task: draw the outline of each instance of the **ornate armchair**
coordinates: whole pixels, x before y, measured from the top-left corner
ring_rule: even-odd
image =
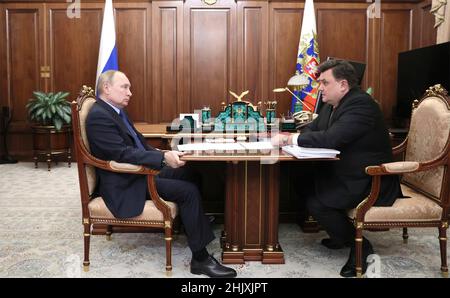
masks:
[[[84,270],[88,271],[90,263],[89,259],[90,241],[91,231],[93,224],[102,224],[108,226],[107,239],[110,240],[112,226],[121,226],[151,228],[158,228],[163,229],[165,233],[166,251],[166,271],[168,275],[172,271],[171,259],[172,229],[174,220],[178,212],[176,204],[165,201],[159,197],[155,184],[154,177],[159,172],[140,166],[129,164],[100,160],[91,155],[85,129],[85,120],[92,106],[96,101],[93,90],[84,85],[77,100],[71,103],[72,115],[72,122],[74,142],[77,158],[79,180],[82,209],[82,222],[84,226]],[[150,194],[151,200],[147,200],[142,214],[136,217],[124,219],[115,218],[106,206],[102,198],[93,196],[93,192],[96,184],[96,178],[95,167],[114,172],[147,175],[148,189]]]
[[[406,243],[407,237],[407,227],[437,227],[439,232],[439,238],[441,258],[441,271],[444,277],[448,277],[446,248],[447,244],[446,231],[448,227],[450,176],[450,150],[450,99],[447,95],[447,91],[439,85],[435,85],[427,90],[421,101],[414,101],[409,133],[404,142],[393,149],[394,154],[404,153],[404,161],[390,163],[366,167],[366,173],[372,176],[372,185],[370,195],[348,214],[353,219],[356,229],[355,245],[356,253],[356,270],[358,278],[362,276],[362,233],[364,229],[370,229],[403,228],[403,237]],[[391,207],[373,207],[375,202],[379,195],[381,176],[396,174],[402,175],[401,186],[404,195],[411,198],[398,198]]]

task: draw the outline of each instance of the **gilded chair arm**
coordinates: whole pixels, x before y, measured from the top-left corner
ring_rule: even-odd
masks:
[[[405,152],[406,150],[408,139],[408,137],[406,137],[404,141],[395,147],[392,148],[392,153],[395,157],[396,156],[400,154]]]
[[[414,161],[405,161],[388,163],[382,164],[378,166],[370,166],[366,167],[365,172],[369,175],[374,176],[389,175],[409,173],[424,171],[440,166],[446,163],[449,155],[444,152],[434,160],[420,162]]]
[[[137,165],[126,163],[121,163],[114,161],[108,161],[108,165],[113,171],[121,173],[140,174],[147,174],[147,185],[151,199],[154,203],[157,208],[162,212],[165,220],[166,221],[171,219],[171,213],[169,205],[165,201],[161,199],[157,191],[155,181],[153,177],[157,175],[158,171],[152,170],[145,167],[141,165]]]
[[[109,161],[109,165],[113,170],[121,172],[124,171],[128,173],[131,172],[135,173],[141,171],[143,168],[143,166],[126,163],[121,163],[114,161]]]
[[[99,168],[113,172],[133,174],[147,175],[147,185],[151,199],[154,203],[157,209],[159,209],[163,213],[164,221],[171,221],[171,213],[169,205],[162,199],[160,197],[157,191],[155,181],[155,177],[160,171],[150,169],[145,167],[145,166],[126,163],[121,163],[114,161],[104,161],[96,158],[89,154],[85,162]]]
[[[127,163],[121,163],[114,161],[107,161],[99,159],[93,156],[87,151],[85,147],[81,147],[84,151],[82,155],[79,158],[83,159],[83,162],[94,167],[109,171],[121,173],[135,174],[156,176],[160,172],[157,170],[149,169],[144,166],[140,165],[135,165]]]
[[[419,169],[420,164],[419,162],[411,161],[403,161],[399,162],[394,162],[382,164],[381,167],[388,173],[396,174],[409,173],[414,172]]]
[[[420,162],[415,161],[395,162],[382,164],[378,166],[368,166],[365,170],[368,175],[372,176],[372,181],[371,190],[369,196],[358,205],[356,209],[356,222],[362,222],[366,212],[374,205],[379,195],[381,183],[381,176],[386,175],[394,175],[424,171],[446,164],[449,157],[447,151],[443,151],[435,160]]]
[[[86,164],[109,171],[121,173],[147,175],[147,185],[149,192],[151,198],[155,205],[163,214],[165,221],[171,218],[170,208],[166,202],[160,198],[158,193],[156,189],[155,178],[159,171],[147,168],[144,166],[136,165],[125,163],[120,163],[113,161],[105,161],[97,158],[93,156],[88,152],[84,146],[80,147],[85,153],[78,157]]]
[[[171,214],[170,207],[165,201],[161,199],[157,191],[154,176],[159,172],[154,170],[148,169],[141,165],[137,165],[126,163],[121,163],[114,161],[109,161],[108,164],[111,169],[115,171],[120,173],[143,174],[147,174],[147,185],[151,199],[155,205],[162,213],[165,221],[171,220]]]

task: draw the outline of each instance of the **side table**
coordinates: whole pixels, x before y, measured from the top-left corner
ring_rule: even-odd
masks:
[[[71,126],[67,125],[62,127],[58,132],[54,126],[46,126],[32,125],[33,141],[33,159],[35,164],[35,168],[39,167],[38,166],[38,162],[41,158],[45,158],[48,166],[48,172],[51,168],[51,163],[54,158],[61,156],[65,156],[69,167],[71,166]]]

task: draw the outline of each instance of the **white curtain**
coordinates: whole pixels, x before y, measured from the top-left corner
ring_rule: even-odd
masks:
[[[430,11],[435,17],[435,28],[437,28],[437,33],[436,44],[445,42],[450,41],[450,0],[432,0],[432,7]]]

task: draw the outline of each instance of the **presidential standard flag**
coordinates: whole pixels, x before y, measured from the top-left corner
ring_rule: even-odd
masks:
[[[97,85],[100,74],[108,70],[118,70],[118,60],[116,44],[115,24],[114,19],[112,0],[106,0],[104,10],[102,27],[100,43],[98,61],[97,71],[96,78],[96,91],[97,89]]]
[[[313,0],[306,0],[305,4],[298,51],[296,69],[296,75],[301,75],[306,77],[308,82],[307,86],[302,90],[294,90],[294,93],[303,101],[307,102],[307,105],[303,104],[302,110],[309,111],[308,107],[316,107],[317,102],[318,88],[319,85],[317,81],[319,75],[317,67],[320,62],[318,45],[317,40],[316,25]],[[296,113],[295,108],[296,99],[294,96],[292,99],[291,111]]]

